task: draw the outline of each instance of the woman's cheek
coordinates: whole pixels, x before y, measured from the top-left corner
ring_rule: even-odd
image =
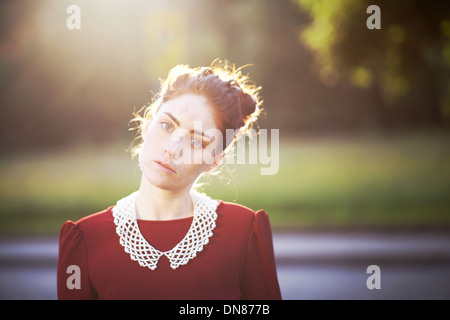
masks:
[[[203,154],[203,149],[201,148],[194,148],[192,149],[192,153],[191,160],[192,158],[192,163],[196,165],[200,165],[204,163]]]
[[[145,165],[145,160],[147,157],[148,150],[147,146],[147,142],[144,142],[142,146],[142,148],[139,154],[139,164],[141,169],[143,169]]]
[[[153,136],[148,134],[145,139],[143,143],[141,151],[139,155],[139,162],[141,166],[141,168],[149,161],[153,158],[155,158],[151,156],[154,155],[156,150],[158,147],[158,140],[161,138],[156,137],[156,135]]]

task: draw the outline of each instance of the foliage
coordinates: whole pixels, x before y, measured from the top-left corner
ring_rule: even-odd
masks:
[[[244,69],[262,90],[267,117],[260,120],[261,128],[278,128],[284,134],[313,134],[356,133],[424,127],[446,127],[449,123],[449,105],[450,25],[446,1],[420,1],[316,0],[170,0],[164,1],[116,0],[78,1],[81,12],[81,30],[66,29],[66,8],[74,3],[69,0],[8,0],[0,2],[0,139],[0,151],[5,152],[26,151],[61,147],[83,143],[114,143],[122,139],[132,140],[128,125],[133,113],[152,100],[152,94],[158,91],[159,82],[175,64],[208,65],[216,58],[228,59],[238,66],[254,64]],[[366,29],[367,5],[377,3],[381,9],[381,30]]]
[[[446,0],[428,1],[410,0],[373,1],[367,0],[294,0],[300,8],[310,15],[311,21],[302,27],[299,38],[315,55],[315,71],[326,85],[334,86],[340,77],[348,79],[354,84],[363,88],[375,87],[381,99],[380,104],[402,109],[401,116],[411,121],[416,121],[419,117],[432,123],[450,120],[450,11]],[[373,4],[378,5],[381,13],[381,29],[368,29],[365,24],[371,13],[366,14],[366,9]]]

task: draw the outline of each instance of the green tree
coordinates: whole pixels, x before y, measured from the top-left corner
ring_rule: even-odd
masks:
[[[333,86],[341,79],[345,79],[357,86],[372,91],[378,102],[381,115],[388,121],[410,123],[442,124],[450,120],[450,15],[448,1],[442,0],[429,1],[409,0],[376,1],[363,0],[293,0],[301,10],[309,14],[311,20],[300,27],[299,38],[301,42],[314,52],[315,61],[313,70],[326,85]],[[369,29],[365,23],[372,13],[366,13],[367,8],[374,4],[380,8],[381,16],[381,29]]]

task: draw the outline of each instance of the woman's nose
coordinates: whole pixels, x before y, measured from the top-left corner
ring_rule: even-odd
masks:
[[[176,159],[182,156],[183,152],[182,148],[183,136],[179,135],[172,135],[166,145],[164,149],[172,158]]]

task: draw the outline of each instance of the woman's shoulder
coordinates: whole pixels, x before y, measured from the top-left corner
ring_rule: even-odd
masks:
[[[244,205],[237,203],[218,200],[219,204],[217,209],[226,212],[230,214],[234,214],[243,215],[249,217],[251,217],[255,215],[255,211],[252,209]]]
[[[264,210],[258,210],[256,211],[244,205],[237,203],[229,202],[220,200],[217,209],[217,213],[227,219],[231,220],[240,224],[245,224],[251,226],[256,222],[262,219],[264,220],[269,218]]]
[[[248,241],[256,239],[256,241],[261,241],[264,243],[272,243],[272,232],[268,214],[263,210],[258,210],[256,211],[242,204],[220,201],[217,208],[218,220],[217,219],[218,225],[223,232],[232,236],[235,241],[241,241],[245,244],[249,243]]]
[[[61,228],[60,233],[62,234],[72,232],[76,232],[83,233],[93,231],[98,231],[104,226],[110,226],[113,222],[112,211],[113,205],[103,210],[86,216],[76,221],[69,220],[64,223]]]

